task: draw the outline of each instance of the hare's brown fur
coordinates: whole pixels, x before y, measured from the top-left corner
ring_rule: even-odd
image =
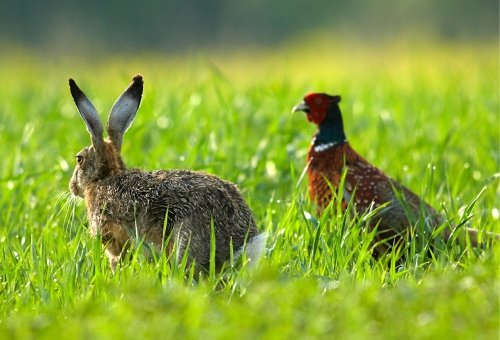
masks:
[[[220,265],[229,258],[231,242],[235,251],[243,245],[246,237],[250,239],[258,235],[256,224],[251,212],[235,186],[212,175],[186,170],[159,171],[147,172],[132,170],[86,185],[85,194],[90,223],[91,234],[96,235],[100,229],[104,243],[111,242],[107,249],[112,257],[118,257],[133,239],[135,232],[158,252],[169,235],[177,242],[182,255],[188,246],[191,254],[195,252],[196,261],[203,266],[209,264],[211,227],[213,221],[216,243],[216,263]],[[167,247],[167,251],[172,249]]]

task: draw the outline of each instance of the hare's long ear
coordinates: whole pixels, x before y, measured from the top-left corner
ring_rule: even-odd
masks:
[[[98,113],[90,100],[86,96],[79,88],[76,84],[73,79],[69,79],[69,84],[70,90],[76,105],[87,127],[87,129],[91,136],[91,140],[94,147],[98,152],[104,148],[103,129]]]
[[[116,101],[111,109],[106,128],[108,135],[108,137],[112,142],[117,152],[120,153],[124,134],[130,126],[136,115],[141,99],[143,91],[143,79],[141,75],[135,75],[130,85]]]

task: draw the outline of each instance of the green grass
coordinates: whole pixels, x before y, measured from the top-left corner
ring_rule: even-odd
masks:
[[[363,220],[340,214],[334,207],[320,219],[309,199],[306,178],[301,178],[307,149],[315,129],[302,115],[289,113],[307,92],[318,91],[341,95],[346,133],[353,147],[373,163],[420,195],[455,222],[469,218],[466,226],[499,233],[499,73],[497,44],[457,45],[422,44],[410,47],[402,45],[365,47],[345,44],[318,50],[318,44],[285,46],[271,50],[220,51],[188,56],[125,55],[90,63],[84,59],[36,57],[23,50],[11,50],[0,56],[0,71],[5,80],[0,90],[0,278],[0,338],[174,338],[332,338],[497,339],[499,331],[499,246],[473,249],[464,245],[439,245],[434,253],[421,252],[412,241],[406,249],[376,260],[370,256],[369,240],[374,236],[363,229]],[[88,236],[84,202],[74,206],[66,195],[76,152],[89,144],[89,136],[69,94],[67,79],[73,77],[94,103],[103,118],[136,72],[145,76],[145,92],[137,118],[125,136],[122,153],[128,165],[150,170],[184,168],[203,170],[238,184],[254,213],[261,230],[269,232],[268,249],[258,268],[251,270],[230,268],[222,275],[214,273],[201,280],[185,279],[183,269],[171,268],[163,257],[148,263],[140,251],[113,276],[99,242]]]

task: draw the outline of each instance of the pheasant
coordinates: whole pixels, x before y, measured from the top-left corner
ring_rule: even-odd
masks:
[[[375,239],[377,243],[376,253],[383,253],[399,242],[404,241],[404,235],[411,224],[404,205],[411,211],[415,218],[419,218],[422,211],[426,224],[432,229],[437,228],[446,222],[441,214],[429,205],[425,203],[413,192],[388,176],[383,171],[372,165],[355,151],[348,142],[344,132],[342,117],[339,105],[342,97],[319,93],[312,93],[305,96],[304,101],[295,106],[292,112],[303,111],[307,114],[307,119],[318,126],[318,131],[315,135],[308,151],[307,160],[308,166],[307,171],[308,175],[310,196],[320,209],[325,209],[334,196],[331,191],[331,187],[338,189],[344,169],[346,171],[342,195],[342,207],[345,211],[348,202],[352,199],[356,211],[360,216],[369,209],[377,208],[385,204],[371,219],[368,227],[373,228],[378,224],[377,235]],[[477,246],[477,229],[466,229],[472,244]],[[451,224],[445,228],[443,234],[447,241],[456,227]],[[406,203],[402,205],[401,198]],[[399,199],[397,193],[401,193]]]

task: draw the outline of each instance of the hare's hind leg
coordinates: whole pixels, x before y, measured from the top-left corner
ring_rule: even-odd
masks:
[[[183,262],[185,257],[187,257],[185,268],[190,268],[194,260],[197,265],[206,266],[208,267],[210,256],[210,234],[206,235],[202,230],[196,230],[196,233],[192,232],[193,228],[193,223],[189,219],[182,222],[174,224],[170,242],[173,246],[169,247],[173,253],[171,258],[175,260],[178,265]]]
[[[101,229],[103,233],[102,239],[103,245],[106,249],[105,252],[109,258],[111,270],[115,273],[116,267],[119,261],[125,259],[130,247],[129,236],[127,232],[123,226],[115,222],[106,223],[105,228]]]

